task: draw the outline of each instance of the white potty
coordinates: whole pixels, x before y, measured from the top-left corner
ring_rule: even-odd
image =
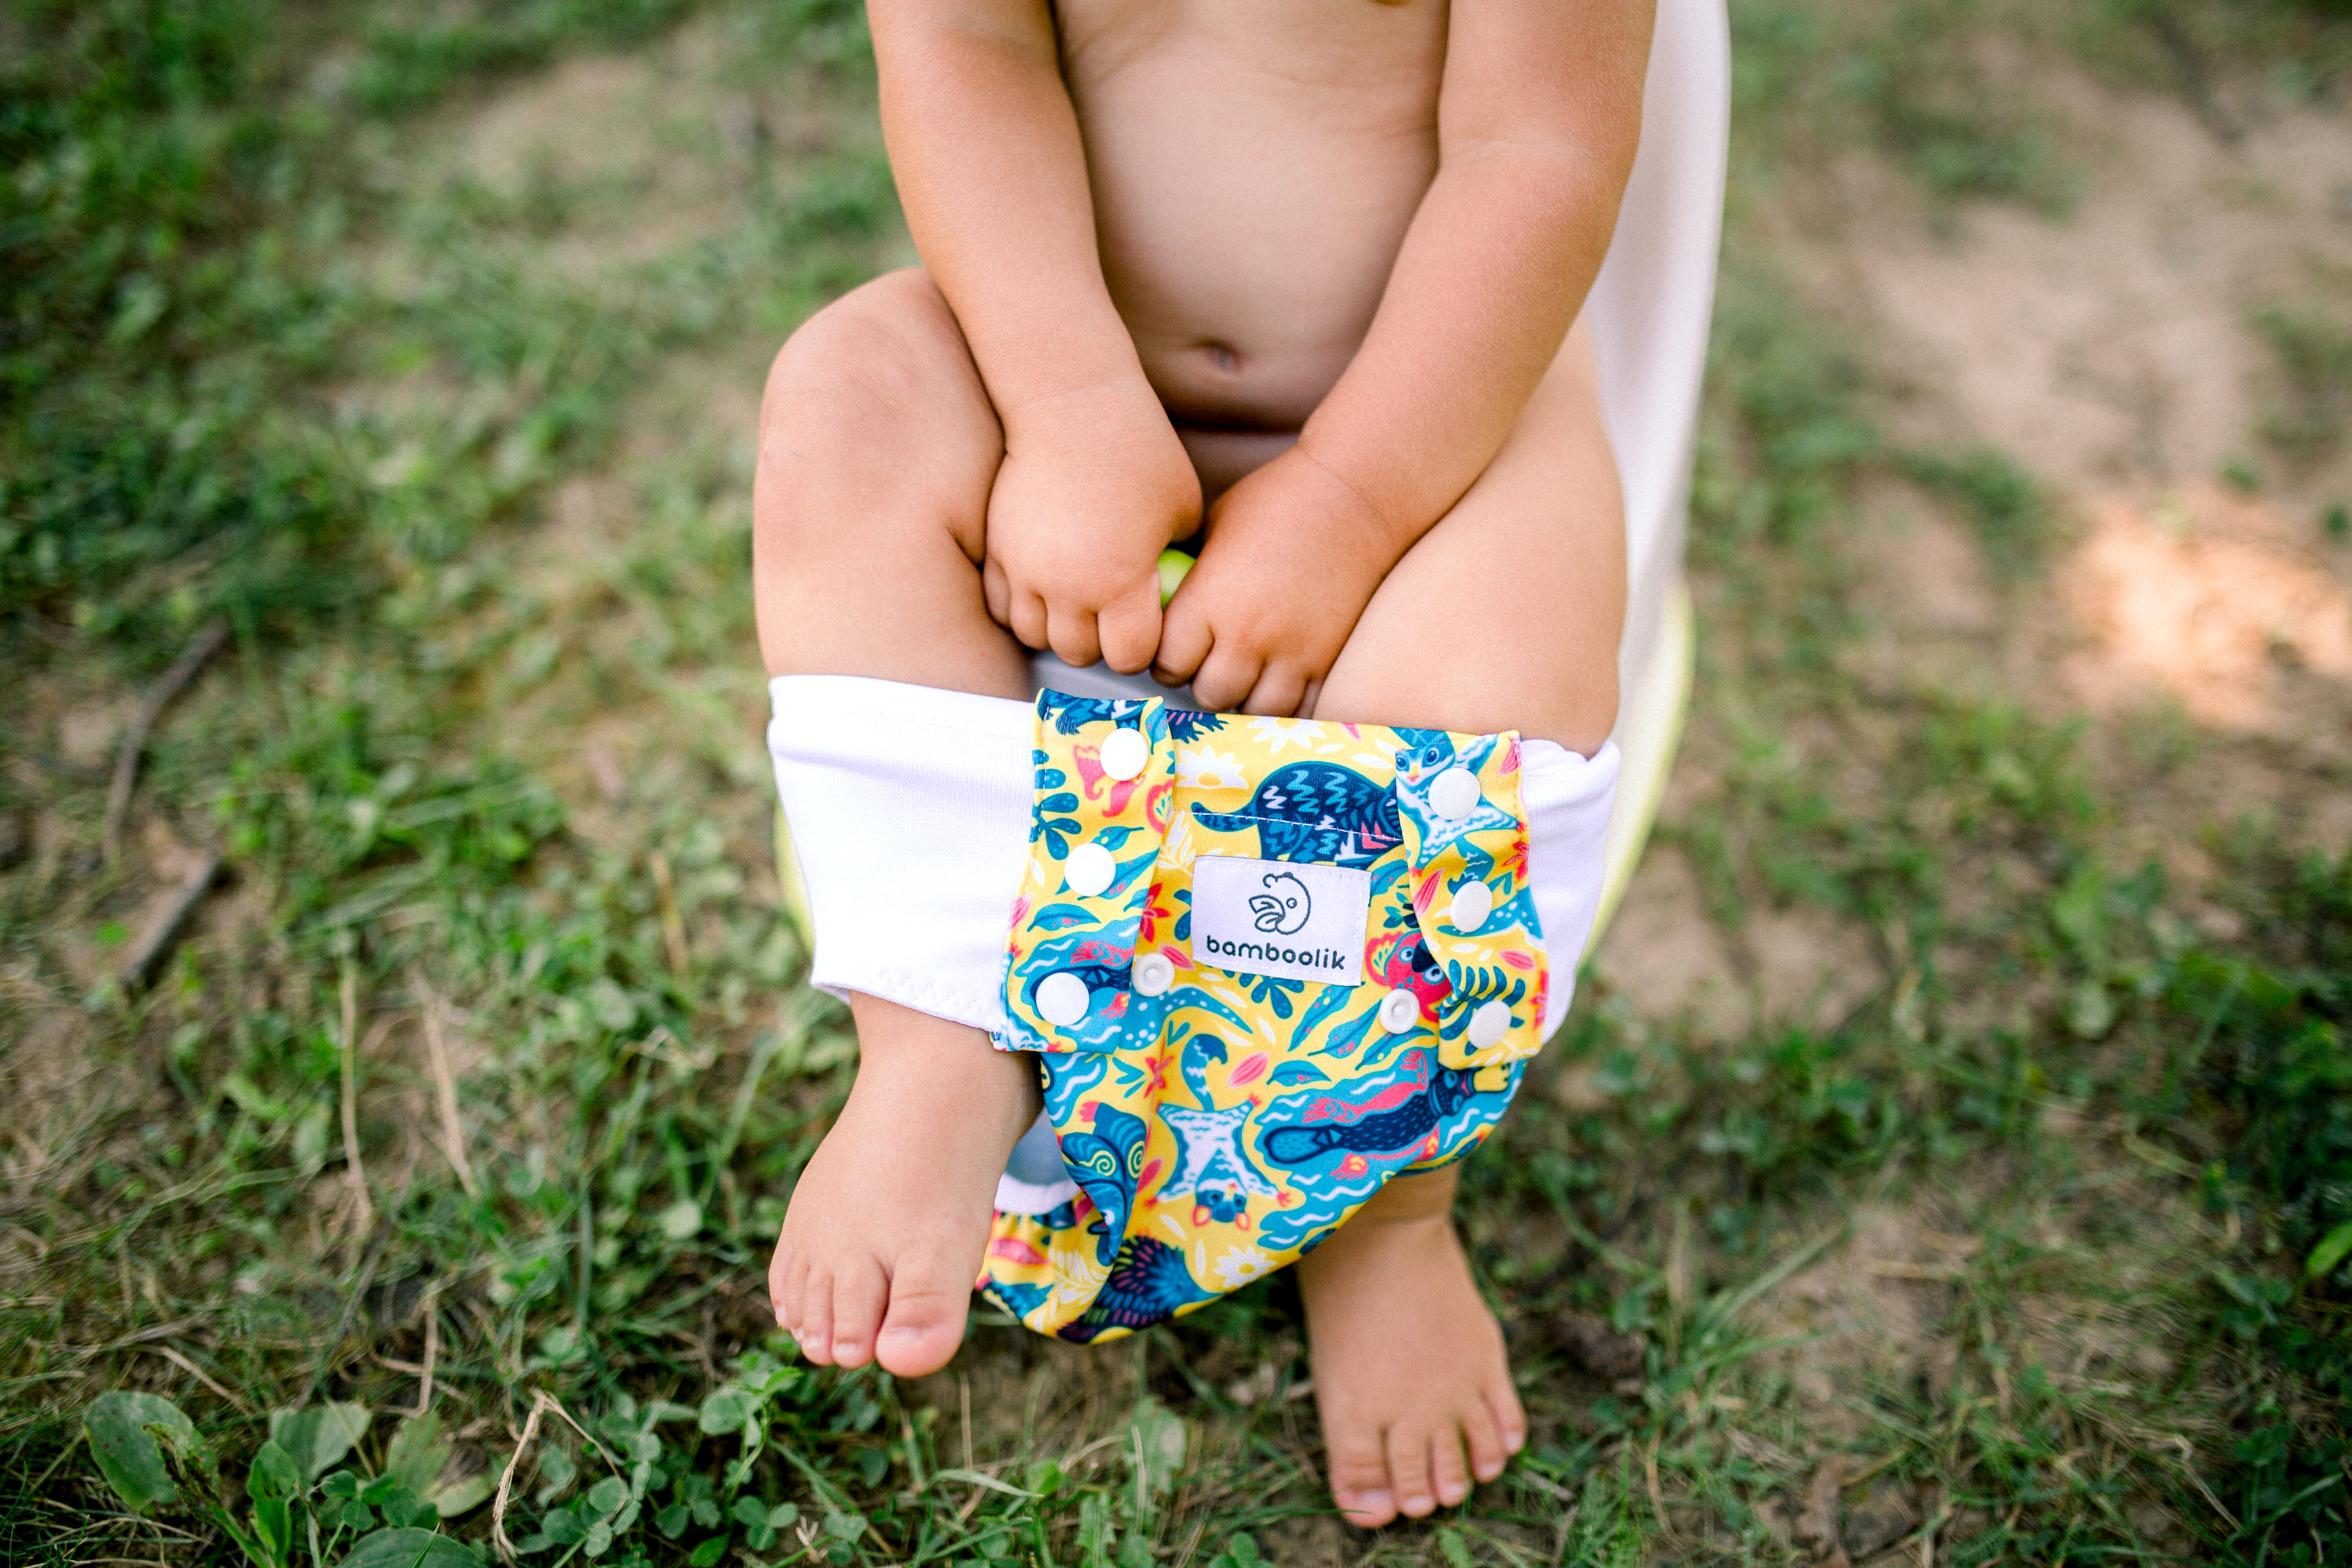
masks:
[[[1604,418],[1622,477],[1628,535],[1629,607],[1620,648],[1621,709],[1612,737],[1622,753],[1622,769],[1609,838],[1601,908],[1588,946],[1597,944],[1634,869],[1657,813],[1687,710],[1694,659],[1694,617],[1684,574],[1688,494],[1721,228],[1729,124],[1729,45],[1724,0],[1659,0],[1648,70],[1641,142],[1612,242],[1585,309],[1594,334]]]
[[[1612,738],[1622,761],[1607,834],[1600,905],[1584,951],[1597,943],[1628,882],[1654,821],[1686,710],[1693,668],[1694,626],[1683,570],[1688,491],[1712,302],[1725,184],[1729,110],[1728,37],[1723,0],[1658,0],[1639,148],[1610,249],[1588,299],[1605,424],[1620,471],[1628,535],[1628,605],[1620,653],[1621,706]],[[1080,697],[1168,697],[1148,676],[1122,677],[1102,666],[1076,670],[1046,652],[1032,658],[1034,683]],[[808,889],[779,813],[776,847],[784,904],[805,933],[813,930]]]

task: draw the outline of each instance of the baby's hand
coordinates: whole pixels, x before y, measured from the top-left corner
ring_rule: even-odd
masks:
[[[1167,544],[1193,531],[1201,512],[1200,484],[1181,445],[1150,386],[1138,376],[1131,384],[1092,388],[1027,405],[1006,416],[1006,451],[990,498],[982,578],[989,614],[1031,648],[1049,648],[1071,666],[1086,667],[1101,658],[1120,673],[1135,673],[1150,663],[1161,632],[1157,560]]]
[[[1191,683],[1194,697],[1209,710],[1289,716],[1310,700],[1397,555],[1383,545],[1384,531],[1360,495],[1296,447],[1238,481],[1211,510],[1207,543],[1167,609],[1153,674],[1165,684]]]

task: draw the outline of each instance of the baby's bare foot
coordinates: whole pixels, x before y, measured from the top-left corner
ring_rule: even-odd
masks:
[[[1525,1442],[1526,1416],[1511,1384],[1500,1330],[1475,1289],[1449,1215],[1457,1173],[1449,1170],[1391,1182],[1337,1235],[1297,1265],[1308,1322],[1313,1379],[1323,1424],[1332,1494],[1348,1522],[1369,1528],[1463,1502],[1475,1481],[1493,1480]]]
[[[920,1377],[944,1367],[960,1346],[974,1280],[983,1261],[996,1184],[1013,1144],[1035,1118],[1039,1101],[1034,1066],[1027,1058],[992,1049],[983,1033],[860,994],[852,999],[862,1059],[849,1100],[794,1188],[768,1278],[777,1319],[813,1363],[855,1367],[875,1359],[894,1374]]]

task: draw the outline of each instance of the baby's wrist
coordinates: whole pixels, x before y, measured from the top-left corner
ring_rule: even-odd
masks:
[[[1074,429],[1092,435],[1151,417],[1165,424],[1165,415],[1139,365],[1132,364],[1031,381],[1013,389],[997,393],[997,412],[1009,441],[1018,436]]]
[[[1426,528],[1412,529],[1387,514],[1367,491],[1302,440],[1279,460],[1293,466],[1300,484],[1312,487],[1318,492],[1317,511],[1329,521],[1351,559],[1375,561],[1382,576],[1400,561]]]

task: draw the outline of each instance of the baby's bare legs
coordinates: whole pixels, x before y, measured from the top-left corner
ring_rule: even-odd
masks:
[[[1000,429],[952,317],[926,275],[904,271],[875,280],[810,320],[779,354],[766,390],[755,490],[754,588],[762,653],[771,674],[851,674],[1018,699],[1027,696],[1025,653],[985,612],[978,567],[989,488],[1003,451]],[[850,1100],[796,1185],[769,1275],[778,1323],[794,1332],[812,1362],[856,1366],[876,1359],[896,1374],[922,1375],[944,1366],[960,1345],[972,1283],[983,1259],[995,1179],[1039,1106],[1034,1069],[1028,1058],[992,1049],[984,1033],[863,994],[852,1002],[861,1061]]]
[[[848,673],[1017,698],[1025,694],[1025,654],[986,614],[979,577],[988,488],[1002,453],[1000,431],[951,316],[926,277],[904,272],[876,281],[811,321],[780,356],[769,386],[755,503],[755,577],[762,647],[772,673]],[[1616,641],[1623,606],[1623,544],[1614,468],[1600,428],[1588,350],[1574,337],[1494,466],[1388,577],[1320,691],[1324,715],[1477,731],[1513,728],[1591,752],[1614,721]],[[869,997],[854,1005],[863,1056],[857,1089],[797,1187],[770,1275],[780,1321],[798,1333],[811,1359],[921,1375],[953,1355],[986,1238],[990,1192],[1013,1142],[1034,1116],[1036,1089],[1024,1059],[991,1050],[982,1034]],[[1301,1268],[1335,1494],[1349,1519],[1368,1525],[1460,1500],[1473,1478],[1491,1479],[1525,1434],[1496,1325],[1479,1300],[1446,1216],[1455,1177],[1445,1173],[1397,1182]],[[1194,453],[1212,489],[1230,481],[1208,452]]]
[[[1615,467],[1601,426],[1589,349],[1579,331],[1531,402],[1511,440],[1463,500],[1402,561],[1376,595],[1316,700],[1318,715],[1486,733],[1511,727],[1590,755],[1608,735],[1617,707],[1616,650],[1625,602],[1623,528]],[[1354,1220],[1298,1266],[1334,1497],[1349,1521],[1370,1527],[1462,1501],[1475,1479],[1493,1479],[1525,1440],[1526,1417],[1511,1384],[1500,1331],[1475,1287],[1450,1218],[1456,1171],[1393,1180]],[[1555,952],[1552,962],[1571,972],[1579,955]]]

